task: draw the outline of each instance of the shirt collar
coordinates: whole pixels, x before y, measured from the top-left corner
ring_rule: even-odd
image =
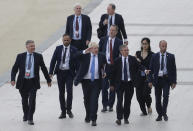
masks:
[[[28,55],[32,54],[33,56],[33,52],[31,53],[30,54],[27,50],[27,55]]]
[[[77,16],[75,13],[75,19],[77,17],[81,18],[81,15]]]
[[[65,48],[69,49],[70,47],[70,45],[66,46],[65,47],[63,43],[63,47],[65,50]]]
[[[109,39],[110,41],[112,39],[114,42],[115,38],[116,37],[112,38],[111,38],[109,35]]]
[[[89,53],[91,54],[91,57],[93,57],[94,55],[93,53]],[[98,56],[98,54],[95,55],[96,56]]]
[[[163,55],[166,56],[166,51]],[[160,56],[162,56],[162,54],[160,51]]]
[[[123,61],[125,58],[128,59],[128,55],[127,57],[122,56]]]

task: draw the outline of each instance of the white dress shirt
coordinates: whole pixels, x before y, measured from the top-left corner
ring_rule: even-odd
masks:
[[[80,16],[76,16],[75,14],[73,22],[73,38],[71,39],[77,40],[81,40],[81,35],[82,31],[81,33],[82,29],[82,18],[81,14]],[[78,17],[79,29],[79,31],[77,32],[76,31],[76,18]],[[79,34],[79,36],[77,39],[76,33],[77,33]]]
[[[128,77],[128,81],[131,81],[129,68],[128,55],[126,58],[127,72]],[[122,79],[124,82],[124,64],[125,58],[126,57],[122,56]]]
[[[112,49],[113,51],[114,46],[115,38],[112,38],[110,36],[107,42],[106,49],[106,59],[108,64],[112,63],[110,61],[110,40],[112,39]],[[114,52],[112,52],[112,53],[113,53]]]
[[[166,51],[163,55],[164,55],[164,67],[162,71],[161,68],[161,62],[162,58],[162,53],[160,51],[160,66],[158,76],[162,76],[167,74],[167,59],[166,54],[167,56]]]
[[[93,57],[94,54],[90,53],[90,62],[88,71],[84,78],[85,79],[91,79],[91,68]],[[95,79],[99,79],[99,75],[98,64],[98,55],[96,55],[95,58]],[[84,53],[84,52],[83,51],[83,53]]]
[[[29,76],[24,75],[26,76],[25,77],[26,79],[30,79],[35,77],[34,70],[34,56],[32,52],[31,57],[31,67],[28,71],[28,65],[30,54],[28,51],[26,57],[25,69],[25,73],[29,73]]]
[[[69,70],[70,69],[69,65],[70,57],[70,45],[67,46],[67,47],[63,45],[63,50],[61,55],[61,59],[60,68],[62,70]],[[63,65],[63,57],[65,50],[65,48],[67,48],[66,53],[65,62]]]

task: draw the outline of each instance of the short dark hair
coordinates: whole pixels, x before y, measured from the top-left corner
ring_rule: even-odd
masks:
[[[118,29],[119,29],[117,25],[114,24],[110,26],[117,28],[116,29],[118,33]]]
[[[64,36],[63,37],[67,36],[71,39],[70,35],[66,33],[62,35]]]
[[[30,43],[34,43],[34,40],[28,40],[25,42],[26,46]]]
[[[142,45],[143,41],[146,41],[147,42],[149,46],[148,51],[149,53],[151,51],[150,40],[148,37],[144,37],[143,39],[142,37],[141,43]],[[143,48],[141,45],[141,50],[142,52]]]
[[[109,5],[111,6],[114,11],[116,8],[115,4],[111,3]]]
[[[119,50],[120,52],[123,48],[127,48],[129,47],[125,44],[119,46]]]

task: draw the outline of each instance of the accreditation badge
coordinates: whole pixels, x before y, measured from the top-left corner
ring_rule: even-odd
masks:
[[[30,70],[26,70],[25,76],[28,77],[30,76]]]

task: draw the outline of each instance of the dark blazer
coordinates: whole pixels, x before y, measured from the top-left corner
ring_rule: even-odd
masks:
[[[121,41],[122,39],[122,35],[124,39],[127,39],[127,34],[126,33],[124,21],[121,15],[119,14],[115,14],[115,25],[119,26],[118,27],[118,31],[117,36]],[[101,28],[104,32],[105,36],[107,36],[107,31],[108,25],[103,25],[103,21],[108,18],[108,14],[103,14],[101,17],[99,24],[99,28]]]
[[[115,60],[115,58],[119,57],[119,52],[120,54],[119,50],[119,46],[123,44],[123,43],[120,39],[116,37],[115,40],[113,50],[113,60]],[[99,45],[99,51],[105,54],[106,56],[106,48],[108,41],[109,37],[107,35],[106,37],[102,37],[100,40]]]
[[[15,81],[15,78],[18,71],[19,69],[19,74],[17,79],[16,86],[17,89],[21,89],[23,88],[25,73],[26,58],[27,52],[23,52],[25,53],[18,54],[14,65],[13,65],[11,73],[11,81]],[[33,53],[34,57],[34,71],[35,79],[34,77],[35,81],[35,87],[36,89],[40,89],[40,83],[39,70],[41,66],[41,69],[47,81],[47,82],[51,82],[51,80],[48,74],[48,72],[43,60],[43,56],[40,54],[35,52]]]
[[[160,52],[157,53],[152,55],[152,57],[150,63],[150,71],[151,69],[150,73],[148,81],[149,79],[149,83],[150,82],[154,84],[154,86],[157,84],[158,80],[158,76],[160,65]],[[178,83],[176,82],[177,78],[176,65],[175,61],[175,57],[174,55],[167,52],[166,53],[167,65],[166,69],[167,68],[169,83],[171,84]]]
[[[50,67],[49,74],[54,74],[52,73],[56,74],[58,73],[60,64],[62,59],[61,58],[62,53],[63,49],[63,45],[59,45],[61,46],[57,46],[55,50],[50,63]],[[75,76],[76,67],[77,65],[75,55],[77,51],[77,49],[71,45],[70,46],[70,59],[69,63],[70,71],[73,77],[74,76]]]
[[[84,53],[81,51],[79,52],[78,52],[76,56],[77,56],[79,61],[80,61],[80,66],[75,78],[74,83],[74,85],[78,85],[83,79],[84,77],[87,73],[89,69],[91,55],[90,53],[86,54],[82,54]],[[102,79],[102,69],[104,72],[104,66],[106,63],[106,58],[103,54],[99,53],[98,54],[98,67],[99,75],[99,79]]]
[[[118,57],[114,62],[114,63],[111,75],[110,76],[110,85],[114,86],[115,87],[119,87],[120,84],[122,79],[122,57]],[[140,70],[144,71],[145,69],[145,67],[139,64],[139,63],[134,56],[129,55],[128,58],[129,65],[129,69],[131,81],[132,81],[135,86],[136,82],[135,84],[136,81],[136,77],[138,70]]]
[[[86,15],[82,14],[81,13],[82,19],[82,31],[81,36],[82,40],[86,42],[86,40],[90,40],[89,41],[91,40],[92,31],[92,27],[90,17]],[[66,33],[70,35],[72,39],[73,37],[73,23],[75,15],[71,15],[67,17],[66,29]]]

